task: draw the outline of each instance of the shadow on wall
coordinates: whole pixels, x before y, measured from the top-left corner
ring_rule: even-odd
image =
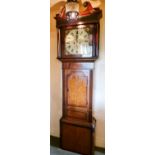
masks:
[[[53,136],[59,137],[59,121],[62,115],[62,96],[61,92],[62,88],[61,69],[61,63],[56,59],[57,57],[57,37],[56,22],[54,18],[59,11],[61,6],[64,6],[65,2],[62,1],[61,3],[61,1],[55,4],[50,7],[50,134]]]
[[[55,23],[54,18],[59,11],[61,7],[62,7],[66,4],[65,3],[64,1],[59,1],[61,2],[58,2],[50,7],[50,31],[55,31],[56,30],[56,26]]]
[[[50,20],[51,18],[50,23],[52,20],[52,18],[54,18],[58,12],[59,12],[60,8],[64,6],[66,2],[62,1],[61,1],[59,2],[58,2],[50,7]],[[52,22],[51,25],[52,26],[53,26]]]

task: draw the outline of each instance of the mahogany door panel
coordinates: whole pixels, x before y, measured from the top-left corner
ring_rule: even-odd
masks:
[[[89,70],[82,70],[65,69],[64,72],[64,96],[65,100],[64,111],[66,117],[72,117],[82,119],[89,120],[89,115],[91,106],[90,99],[91,94],[90,90],[91,78],[91,71]]]
[[[65,96],[67,103],[66,101],[66,106],[79,107],[87,108],[89,105],[88,106],[89,100],[89,71],[79,70],[66,70],[65,73],[65,86],[66,92]]]
[[[84,72],[80,71],[71,71],[67,77],[67,97],[68,103],[67,101],[68,106],[69,106],[86,107],[88,103],[88,81],[89,76],[82,73]]]

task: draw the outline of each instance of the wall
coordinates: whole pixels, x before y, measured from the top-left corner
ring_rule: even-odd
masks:
[[[50,60],[51,70],[50,75],[51,87],[50,85],[51,91],[50,93],[51,97],[51,111],[50,115],[51,119],[50,125],[51,127],[50,132],[51,130],[51,135],[59,137],[59,121],[62,115],[62,91],[61,66],[61,62],[60,62],[56,59],[57,55],[57,39],[56,26],[55,19],[54,18],[56,13],[59,9],[62,4],[63,7],[64,3],[65,2],[59,2],[55,0],[55,2],[52,0],[51,7],[51,20],[50,26],[51,24],[50,33],[50,46],[51,44],[50,51]],[[104,27],[104,5],[103,0],[100,7],[103,11],[103,17],[100,22],[100,54],[99,58],[96,62],[95,64],[94,79],[94,86],[93,107],[93,114],[95,117],[97,121],[96,134],[95,139],[96,146],[101,147],[105,147],[105,115],[104,117],[105,111],[105,79],[104,75],[105,67],[105,47],[104,38],[105,34]]]

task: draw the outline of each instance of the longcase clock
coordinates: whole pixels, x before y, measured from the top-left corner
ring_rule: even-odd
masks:
[[[92,9],[87,12],[87,14],[81,13],[77,19],[73,20],[68,20],[62,11],[62,14],[57,14],[55,18],[56,20],[57,31],[58,47],[58,58],[62,63],[62,69],[63,89],[62,94],[63,92],[63,115],[60,121],[60,137],[61,141],[60,144],[63,149],[75,152],[86,155],[92,155],[94,152],[94,137],[96,121],[92,116],[92,109],[93,83],[93,79],[94,61],[98,58],[99,54],[99,30],[100,26],[99,21],[102,16],[102,13],[100,9]],[[86,9],[89,5],[85,5]],[[90,3],[87,4],[91,5]]]

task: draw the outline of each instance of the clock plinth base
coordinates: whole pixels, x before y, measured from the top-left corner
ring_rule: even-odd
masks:
[[[66,150],[79,153],[85,155],[93,155],[94,153],[94,136],[95,126],[96,122],[94,118],[92,122],[82,122],[78,120],[72,119],[68,119],[62,118],[60,121],[60,141],[61,148]]]

